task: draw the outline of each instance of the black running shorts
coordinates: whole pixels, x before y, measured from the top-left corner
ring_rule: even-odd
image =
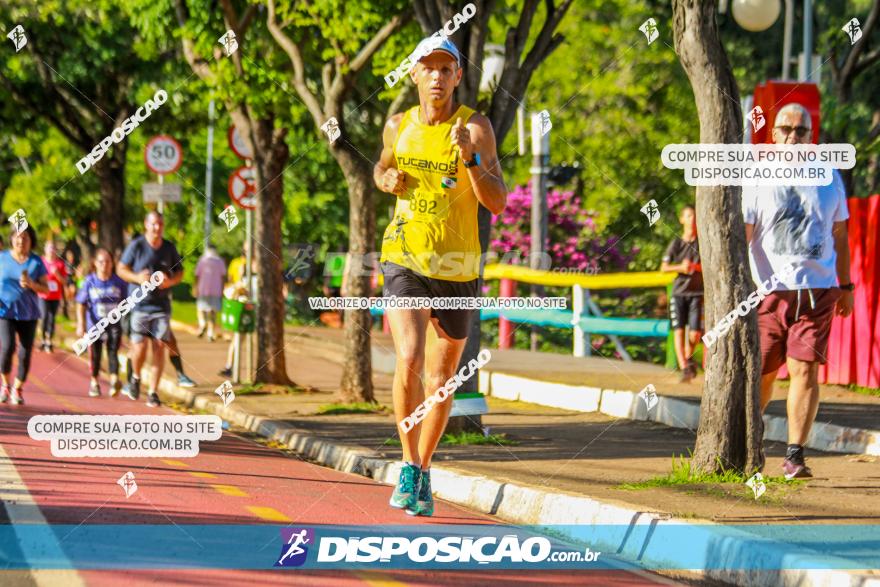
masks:
[[[691,331],[703,331],[703,296],[674,296],[670,297],[669,312],[672,329],[684,329],[687,325]]]
[[[478,279],[465,282],[459,282],[430,278],[396,264],[388,262],[381,262],[381,269],[384,277],[383,296],[440,298],[438,297],[478,297]],[[478,310],[442,309],[431,309],[431,318],[437,318],[442,329],[451,339],[465,339],[468,335],[472,316]]]

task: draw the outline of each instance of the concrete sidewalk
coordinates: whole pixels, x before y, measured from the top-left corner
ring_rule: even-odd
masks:
[[[577,358],[569,355],[493,349],[491,362],[481,371],[479,387],[482,393],[507,400],[520,400],[547,406],[585,412],[600,412],[616,417],[653,421],[673,427],[695,431],[699,423],[699,404],[703,383],[702,374],[690,384],[678,384],[678,375],[661,366],[638,362],[629,363],[598,357]],[[880,456],[880,397],[857,393],[840,386],[822,385],[820,389],[820,405],[816,421],[806,446],[823,451]],[[331,361],[339,361],[343,341],[341,329],[299,327],[288,329],[291,337],[309,339],[312,343],[312,352]],[[788,425],[785,410],[787,382],[777,382],[773,399],[765,415],[765,439],[786,442]],[[390,335],[374,332],[372,350],[374,371],[389,374],[394,372],[394,352]],[[659,402],[650,412],[637,393],[650,384],[655,387]]]
[[[694,431],[687,426],[671,427],[658,423],[611,417],[600,408],[612,406],[614,394],[634,394],[630,391],[598,389],[598,410],[575,411],[489,396],[490,414],[483,417],[484,425],[515,443],[509,445],[441,446],[434,468],[434,489],[439,497],[520,524],[603,524],[644,525],[702,520],[717,523],[827,523],[880,524],[880,462],[870,455],[845,456],[807,452],[816,477],[804,483],[767,482],[767,492],[757,502],[743,485],[663,485],[640,489],[622,487],[624,483],[640,483],[669,473],[673,455],[685,455],[693,448]],[[164,399],[180,403],[180,407],[215,413],[236,425],[284,444],[306,458],[337,469],[364,474],[389,484],[395,482],[401,455],[391,414],[317,415],[318,407],[335,401],[340,374],[342,332],[323,328],[292,328],[286,344],[288,373],[298,385],[318,388],[310,392],[238,394],[235,402],[225,409],[212,391],[225,379],[216,374],[225,361],[226,343],[200,340],[176,326],[188,374],[201,384],[193,390],[180,389],[167,378],[161,387]],[[786,571],[706,571],[701,576],[739,584],[862,585],[872,576],[880,586],[880,575],[826,570],[790,570]],[[559,391],[551,385],[571,385],[577,376],[568,356],[540,355],[542,365],[557,381],[514,381],[519,396],[545,402]],[[699,385],[683,386],[661,379],[666,372],[647,365],[626,365],[624,379],[632,389],[652,379],[662,400],[695,406]],[[375,393],[380,404],[391,405],[389,364],[390,337],[376,332],[373,347]],[[523,377],[524,361],[514,352],[493,352],[492,367],[481,376],[481,385],[495,391],[506,378]],[[768,442],[766,475],[778,476],[784,446]],[[648,537],[632,555],[650,565]],[[744,538],[737,548],[767,549]],[[633,545],[612,544],[604,546],[624,553]],[[864,407],[878,405],[874,398],[859,396]],[[616,373],[616,365],[604,365],[607,373]],[[838,403],[856,403],[842,394]]]

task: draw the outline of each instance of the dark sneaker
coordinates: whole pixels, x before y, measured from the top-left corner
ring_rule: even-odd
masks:
[[[101,394],[100,388],[99,384],[95,382],[90,384],[88,395],[91,397],[99,397]]]
[[[178,386],[191,388],[196,386],[196,383],[186,375],[182,373],[178,374]]]
[[[432,516],[434,509],[434,503],[430,481],[430,470],[421,472],[421,482],[417,501],[414,508],[406,508],[405,512],[410,515]]]
[[[130,399],[136,401],[139,397],[139,393],[140,379],[132,379],[123,389],[123,394],[127,396]]]
[[[54,352],[54,348],[53,343],[49,342],[46,344],[46,348],[47,352],[52,353]]]
[[[400,509],[413,509],[416,507],[420,486],[421,474],[421,470],[419,466],[405,464],[401,469],[398,483],[394,490],[389,503],[392,507]]]
[[[197,337],[199,338],[203,338],[206,332],[206,328],[203,328],[198,332]]]
[[[231,367],[227,367],[219,371],[219,375],[223,376],[224,377],[232,377],[232,369]]]
[[[24,402],[21,389],[13,387],[11,389],[11,403],[16,405],[23,404]]]
[[[679,383],[689,383],[693,379],[694,375],[693,371],[692,371],[690,366],[688,364],[682,371],[679,379]]]
[[[803,461],[799,462],[791,460],[786,458],[783,462],[782,466],[785,478],[789,480],[797,478],[812,478],[813,476],[811,470],[807,467]]]
[[[149,407],[159,407],[161,404],[159,397],[156,392],[150,392],[147,399],[146,404]]]

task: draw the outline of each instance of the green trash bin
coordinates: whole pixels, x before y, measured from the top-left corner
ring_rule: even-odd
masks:
[[[221,315],[221,325],[224,329],[232,332],[247,333],[254,332],[255,328],[255,304],[251,302],[243,302],[236,300],[224,298],[222,302]]]

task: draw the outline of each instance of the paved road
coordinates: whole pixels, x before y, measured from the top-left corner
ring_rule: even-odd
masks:
[[[39,523],[80,525],[93,524],[152,524],[175,525],[185,534],[185,524],[344,524],[383,525],[400,524],[497,524],[498,520],[441,501],[432,519],[410,517],[388,507],[389,488],[365,478],[319,467],[226,431],[218,442],[202,442],[199,456],[191,459],[140,458],[136,459],[92,458],[57,459],[51,455],[48,442],[31,440],[25,431],[29,417],[40,414],[173,414],[169,408],[152,409],[122,396],[89,398],[86,361],[69,354],[35,352],[31,376],[26,386],[24,406],[0,405],[0,494],[4,503],[3,524]],[[227,585],[256,582],[260,584],[347,585],[496,585],[502,581],[511,585],[637,585],[670,584],[665,579],[648,573],[624,571],[564,572],[437,572],[433,571],[389,572],[340,571],[336,572],[203,570],[37,571],[2,571],[0,582],[5,585],[138,585],[144,584]],[[116,482],[126,471],[133,471],[139,489],[128,499]],[[62,552],[77,541],[77,528],[58,536],[57,544],[39,547]],[[162,544],[143,545],[154,557],[163,557]],[[280,542],[266,547],[267,559],[278,549]]]

